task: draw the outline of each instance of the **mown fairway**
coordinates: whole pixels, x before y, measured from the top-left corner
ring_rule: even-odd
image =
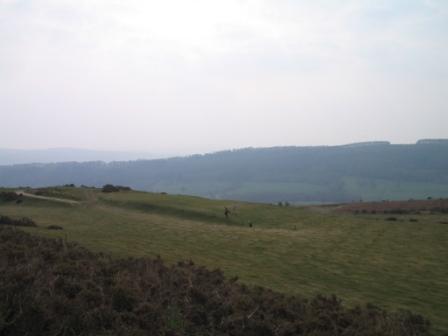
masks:
[[[131,192],[105,194],[95,189],[60,188],[48,190],[47,195],[78,200],[79,204],[72,205],[45,200],[27,199],[21,205],[10,202],[0,203],[0,215],[15,217],[27,216],[35,220],[40,228],[27,228],[27,231],[49,236],[65,237],[79,242],[90,249],[110,253],[117,256],[161,255],[163,259],[173,262],[183,259],[191,259],[210,268],[222,268],[228,276],[237,276],[246,283],[265,286],[279,291],[307,296],[314,293],[335,294],[352,304],[368,301],[389,309],[408,309],[430,318],[438,332],[448,332],[448,230],[448,215],[394,215],[398,221],[386,221],[387,215],[354,215],[336,213],[332,207],[301,208],[243,203],[231,201],[214,201],[193,197]],[[44,228],[51,224],[63,225],[64,231],[51,231]],[[224,217],[224,206],[233,211],[229,220]]]

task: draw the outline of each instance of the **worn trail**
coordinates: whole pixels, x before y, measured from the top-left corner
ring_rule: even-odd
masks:
[[[43,196],[31,194],[31,193],[24,192],[23,190],[18,190],[17,189],[16,194],[25,196],[26,197],[38,199],[51,201],[69,204],[74,205],[80,204],[80,202],[78,201],[60,198]]]

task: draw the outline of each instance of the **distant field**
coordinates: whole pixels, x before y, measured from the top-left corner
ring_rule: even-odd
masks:
[[[415,214],[432,212],[433,213],[443,213],[448,214],[448,199],[430,199],[424,200],[391,201],[375,202],[365,202],[346,204],[338,207],[338,211],[342,211],[356,213],[379,213],[402,214]]]
[[[393,215],[397,220],[391,221],[388,214],[354,214],[337,212],[335,207],[287,207],[230,201],[216,201],[195,197],[135,192],[124,192],[105,194],[96,189],[70,188],[52,188],[43,191],[43,195],[81,201],[75,205],[25,198],[22,203],[0,202],[0,215],[15,217],[27,216],[36,221],[39,227],[25,229],[38,234],[75,240],[92,250],[107,252],[117,256],[135,256],[160,255],[169,262],[185,259],[191,259],[210,268],[220,267],[229,276],[237,276],[245,283],[265,286],[279,291],[307,296],[315,293],[336,294],[351,304],[370,302],[389,309],[408,309],[430,318],[437,332],[448,332],[448,214],[423,214]],[[51,231],[44,228],[51,224],[61,225],[65,230]],[[224,217],[224,206],[232,211],[229,220]]]

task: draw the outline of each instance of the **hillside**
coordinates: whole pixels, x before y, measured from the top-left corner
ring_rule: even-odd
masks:
[[[310,300],[297,297],[286,296],[261,288],[250,288],[236,283],[235,279],[225,279],[219,270],[209,271],[190,262],[180,262],[173,266],[166,266],[161,259],[138,259],[116,260],[91,253],[75,244],[59,240],[51,240],[33,237],[22,232],[0,228],[0,298],[1,334],[6,336],[33,335],[61,335],[69,333],[73,335],[223,335],[243,336],[332,335],[350,336],[361,335],[418,336],[429,335],[428,324],[421,316],[409,313],[388,313],[371,305],[349,309],[343,306],[337,298],[318,296]]]
[[[157,155],[149,153],[141,152],[109,151],[91,150],[72,148],[55,148],[35,150],[13,149],[0,148],[0,165],[24,164],[31,163],[45,163],[66,162],[99,161],[109,162],[113,161],[145,159],[150,159],[164,157],[163,155]]]
[[[348,308],[369,302],[391,311],[406,309],[429,318],[436,334],[448,331],[448,295],[448,270],[446,262],[448,255],[448,220],[446,212],[432,212],[401,214],[355,214],[339,211],[340,206],[298,207],[206,199],[198,197],[128,191],[104,193],[99,189],[65,187],[23,191],[46,198],[32,198],[28,196],[0,198],[0,214],[21,223],[30,223],[24,217],[31,219],[37,226],[24,226],[23,229],[31,233],[48,237],[60,237],[78,243],[91,250],[110,254],[115,257],[151,257],[159,255],[169,263],[190,259],[211,269],[220,268],[228,279],[237,276],[243,284],[264,286],[279,292],[311,298],[318,294],[329,295],[334,294],[343,299]],[[225,206],[231,211],[228,219],[224,214]],[[62,230],[49,230],[49,226],[59,226]],[[62,198],[72,202],[60,202]]]
[[[364,200],[370,201],[387,200],[419,199],[448,197],[448,143],[441,141],[430,141],[426,140],[414,145],[392,145],[386,142],[354,144],[345,146],[323,147],[285,147],[254,149],[245,149],[179,158],[105,163],[101,162],[18,165],[0,167],[0,186],[29,186],[34,187],[74,183],[78,185],[101,186],[107,183],[128,185],[138,190],[194,195],[217,199],[232,199],[262,202],[272,202],[287,201],[293,203],[320,202],[342,202]]]

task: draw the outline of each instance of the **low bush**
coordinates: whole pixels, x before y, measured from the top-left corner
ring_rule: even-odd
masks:
[[[50,225],[46,227],[47,229],[52,230],[63,230],[63,227],[62,227],[58,225]]]
[[[7,216],[0,216],[0,225],[7,225],[18,226],[31,227],[35,227],[37,226],[35,222],[32,219],[25,217],[17,219],[14,219]]]
[[[0,201],[7,202],[17,201],[20,200],[21,196],[14,192],[0,192]]]
[[[113,192],[126,191],[128,191],[133,190],[129,187],[125,186],[121,186],[117,185],[117,186],[111,184],[107,184],[102,187],[102,192],[108,193]]]
[[[391,313],[371,305],[346,308],[337,297],[317,296],[311,299],[283,295],[261,287],[252,288],[238,283],[236,278],[226,279],[220,270],[210,271],[191,262],[180,262],[175,265],[166,265],[160,258],[152,259],[147,258],[118,260],[99,254],[94,254],[73,243],[60,239],[44,239],[16,230],[0,226],[0,334],[5,336],[32,335],[158,335],[274,336],[301,335],[328,336],[333,335],[360,336],[429,336],[429,322],[422,317],[406,311]]]

